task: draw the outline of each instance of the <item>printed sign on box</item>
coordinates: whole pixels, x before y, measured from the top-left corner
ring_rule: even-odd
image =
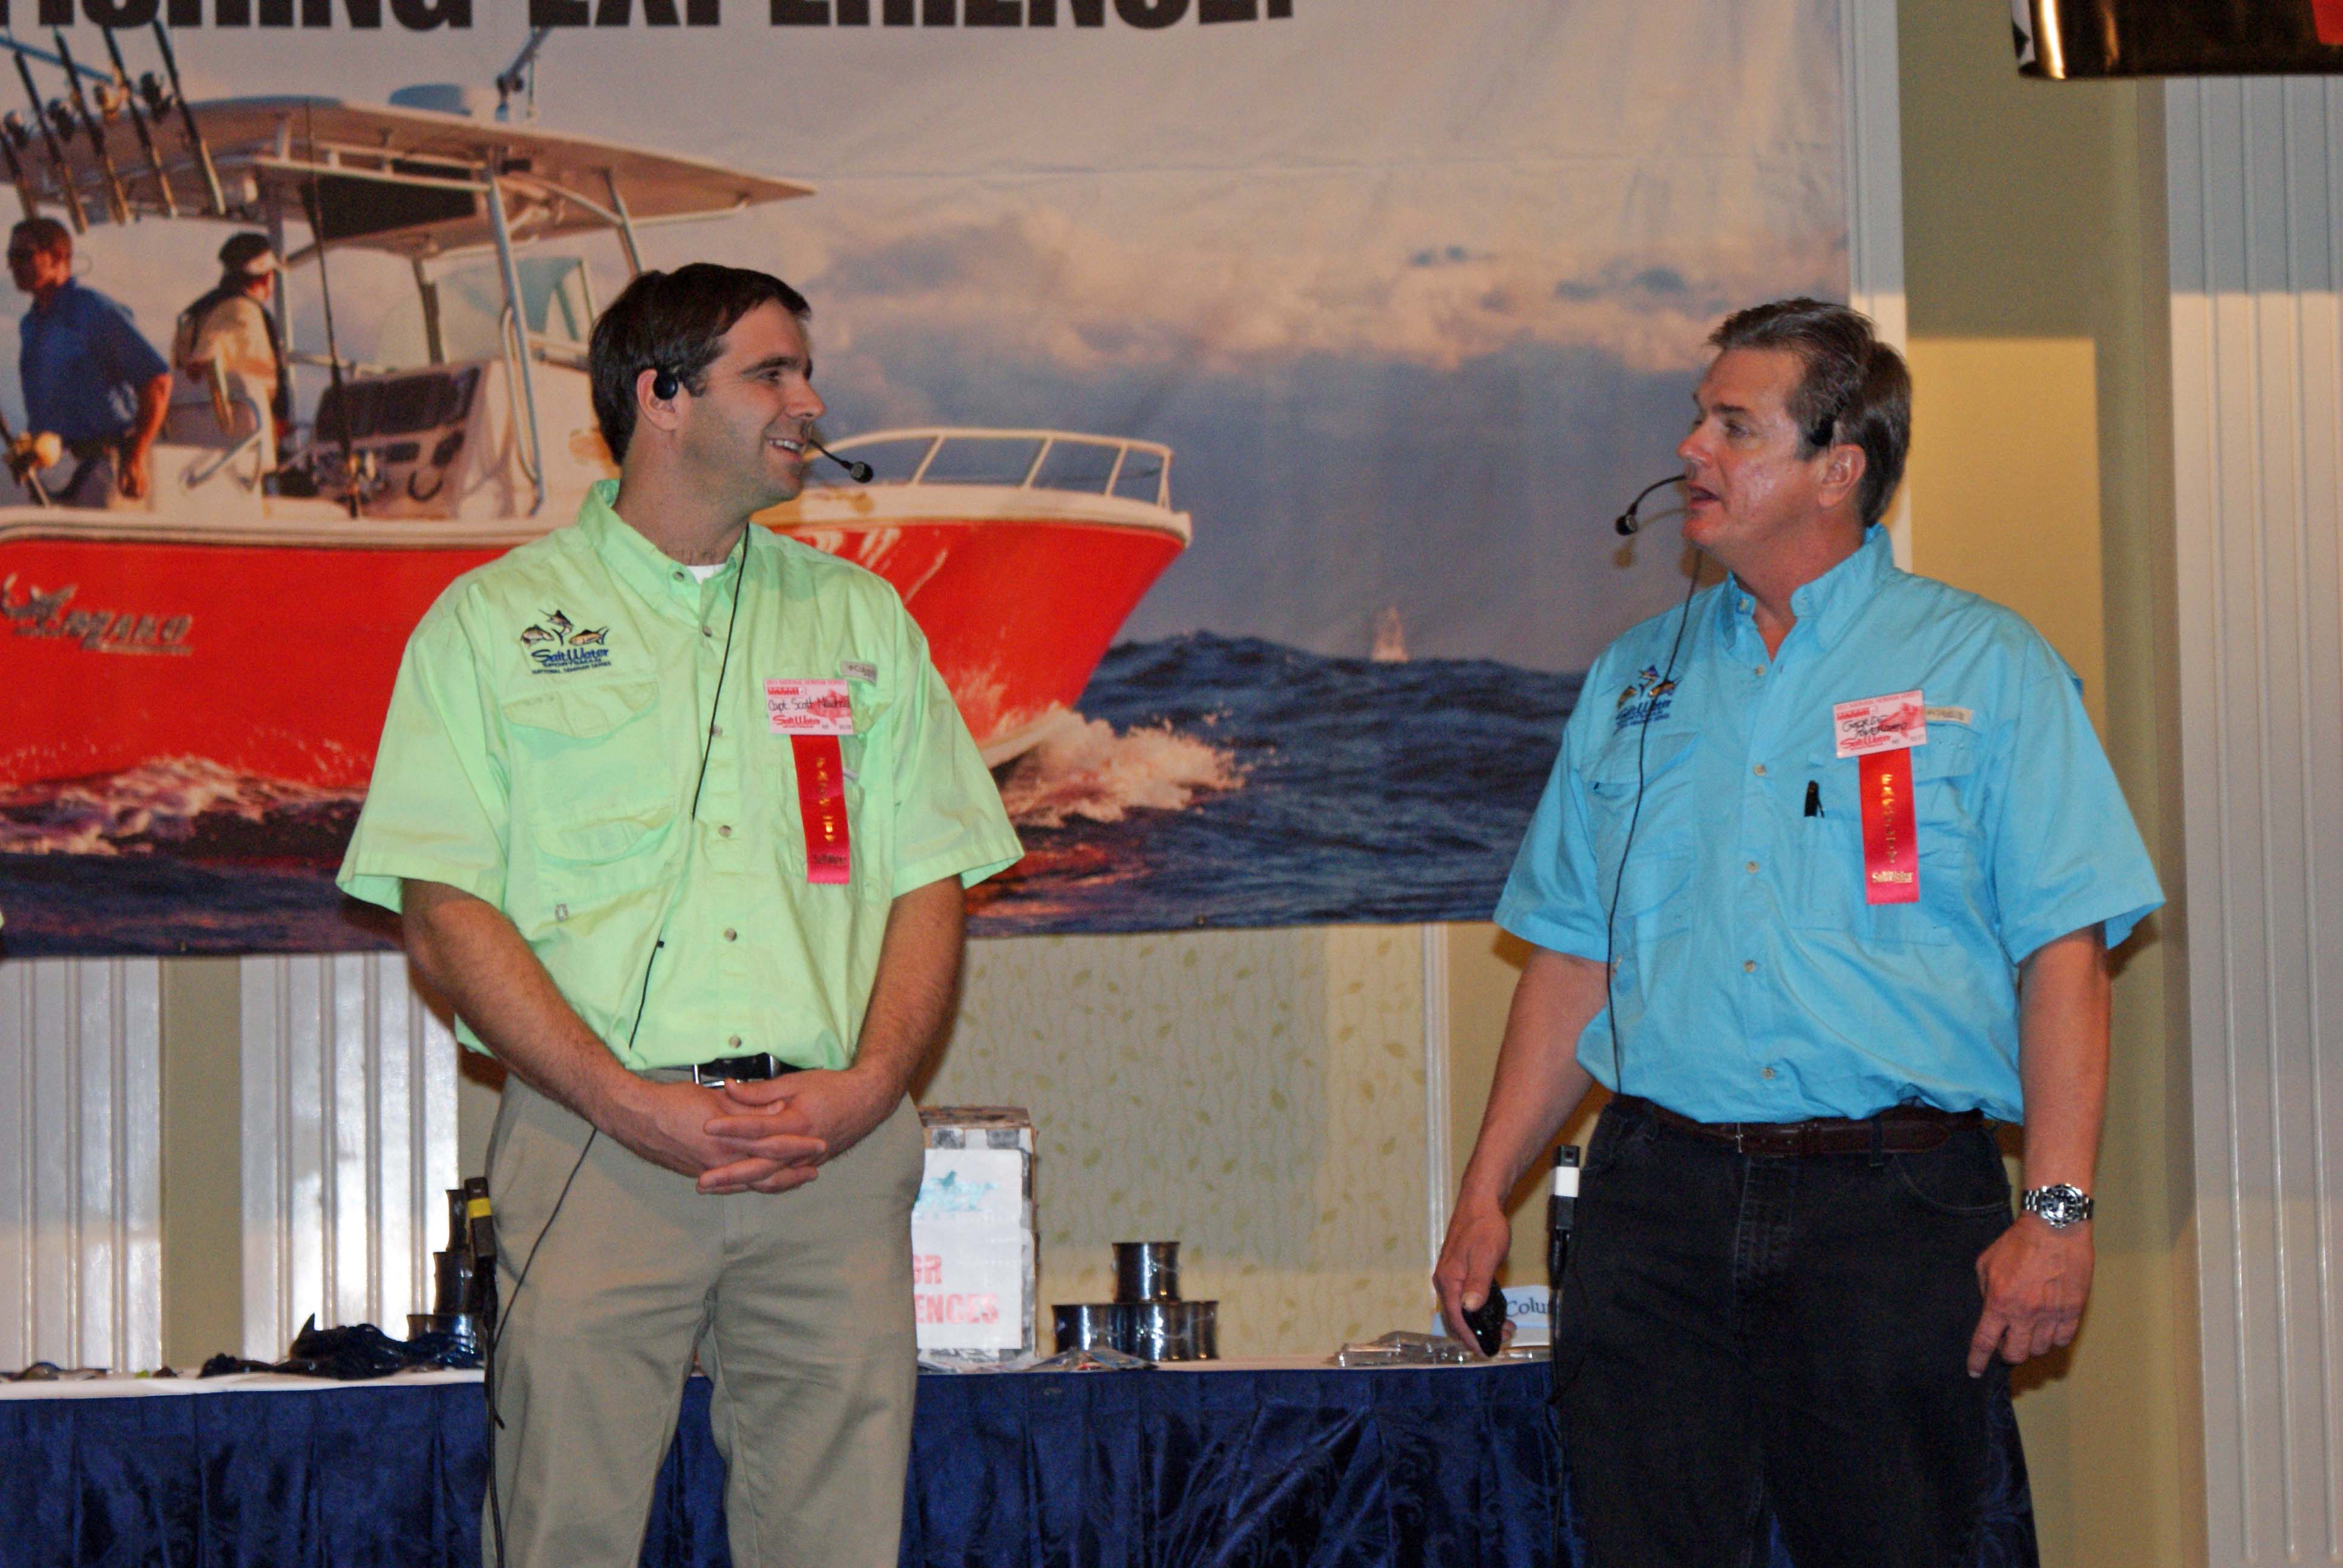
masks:
[[[923,1180],[912,1217],[914,1308],[918,1343],[921,1354],[1008,1361],[1034,1348],[1035,1250],[1030,1195],[1032,1130],[1022,1111],[990,1108],[941,1108],[922,1110],[927,1148]]]

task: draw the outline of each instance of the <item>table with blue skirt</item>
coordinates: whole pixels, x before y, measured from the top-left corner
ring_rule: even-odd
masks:
[[[1358,1370],[1243,1362],[1133,1372],[929,1374],[920,1377],[900,1561],[940,1568],[1175,1568],[1259,1564],[1531,1568],[1556,1562],[1555,1512],[1562,1513],[1561,1561],[1581,1561],[1541,1361],[1482,1366]],[[173,1568],[476,1568],[485,1471],[482,1396],[477,1373],[427,1373],[343,1384],[256,1373],[206,1382],[0,1385],[0,1568],[166,1564]],[[708,1382],[687,1383],[678,1436],[659,1479],[642,1561],[655,1568],[715,1568],[727,1563],[720,1464],[709,1434]],[[1980,1565],[2032,1564],[2030,1503],[2009,1409],[2002,1404]]]

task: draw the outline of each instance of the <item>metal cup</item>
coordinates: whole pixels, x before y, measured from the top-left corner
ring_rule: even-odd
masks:
[[[1074,1350],[1122,1349],[1117,1339],[1113,1302],[1056,1303],[1052,1309],[1053,1329],[1057,1351],[1061,1353]]]
[[[1178,1251],[1180,1243],[1175,1241],[1126,1241],[1114,1243],[1116,1285],[1115,1299],[1121,1302],[1171,1302],[1179,1300]]]

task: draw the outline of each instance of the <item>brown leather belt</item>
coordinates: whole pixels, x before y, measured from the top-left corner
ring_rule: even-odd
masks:
[[[1981,1111],[1950,1112],[1926,1106],[1896,1106],[1867,1119],[1823,1118],[1786,1123],[1733,1122],[1714,1124],[1693,1120],[1641,1097],[1622,1097],[1618,1104],[1645,1109],[1664,1127],[1732,1148],[1739,1154],[1778,1157],[1833,1154],[1924,1152],[1942,1147],[1956,1131],[1983,1126]]]

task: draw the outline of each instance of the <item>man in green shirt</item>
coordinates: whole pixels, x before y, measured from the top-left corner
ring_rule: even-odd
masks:
[[[769,275],[701,264],[638,277],[597,323],[590,351],[596,412],[622,477],[588,495],[576,522],[458,578],[422,620],[407,647],[367,799],[339,878],[350,894],[401,911],[410,960],[454,1004],[460,1037],[508,1069],[488,1170],[503,1241],[487,1561],[518,1565],[633,1564],[693,1357],[711,1374],[734,1563],[891,1565],[896,1560],[915,1369],[909,1221],[924,1154],[907,1086],[949,1020],[961,958],[963,887],[1005,868],[1021,852],[978,753],[896,594],[877,577],[749,522],[800,489],[817,417],[802,297]]]

